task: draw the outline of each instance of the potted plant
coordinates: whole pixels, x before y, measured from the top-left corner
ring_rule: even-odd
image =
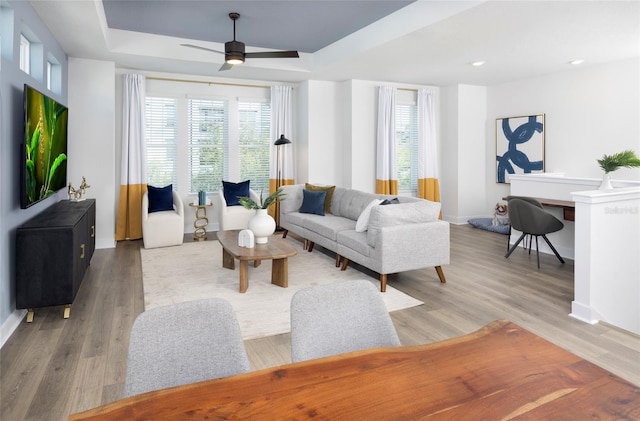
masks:
[[[603,180],[600,187],[601,190],[605,190],[612,189],[609,173],[615,171],[621,167],[630,168],[640,167],[640,159],[633,150],[627,150],[610,155],[605,155],[600,159],[596,160],[604,172]]]
[[[268,209],[271,205],[277,201],[281,201],[285,195],[281,188],[276,191],[263,200],[262,192],[261,190],[260,197],[260,202],[259,204],[249,197],[238,197],[239,203],[245,208],[251,210],[258,210],[262,209],[264,210]]]
[[[259,204],[249,197],[239,197],[238,200],[243,207],[250,210],[256,210],[256,214],[252,217],[250,219],[248,223],[248,229],[252,231],[254,235],[257,244],[264,244],[268,242],[268,237],[275,232],[276,226],[274,219],[267,213],[269,207],[274,203],[281,200],[285,195],[282,191],[282,189],[279,189],[263,200],[262,190],[260,194],[260,202]]]

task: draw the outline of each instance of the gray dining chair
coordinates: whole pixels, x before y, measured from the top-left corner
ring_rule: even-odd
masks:
[[[508,196],[508,212],[512,228],[521,232],[521,236],[507,252],[504,258],[508,258],[521,242],[528,235],[535,238],[536,246],[537,265],[540,269],[540,262],[538,246],[538,237],[541,236],[545,241],[561,263],[566,263],[549,240],[546,235],[563,229],[564,225],[559,219],[544,210],[543,206],[535,198],[515,196]],[[531,237],[529,240],[529,254],[531,251]]]
[[[291,350],[293,362],[314,359],[364,349],[389,346],[400,346],[400,341],[379,290],[370,282],[365,279],[355,281],[345,281],[305,288],[295,293],[291,302]]]
[[[217,298],[180,303],[151,309],[140,314],[136,319],[131,330],[127,364],[124,396],[126,397],[150,391],[248,372],[250,368],[239,325],[232,306],[225,300]]]

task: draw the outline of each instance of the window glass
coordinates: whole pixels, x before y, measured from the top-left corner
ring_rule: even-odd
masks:
[[[417,125],[417,106],[414,104],[396,104],[396,149],[398,180],[398,190],[406,192],[417,192],[417,160],[418,152],[417,148],[418,144]]]
[[[269,102],[249,101],[241,101],[239,104],[239,143],[240,165],[240,180],[251,180],[251,188],[257,192],[264,191],[264,196],[267,196],[269,187],[269,170],[270,148],[271,141],[270,132],[271,111]]]
[[[148,184],[158,187],[162,187],[172,183],[177,190],[177,168],[176,163],[177,153],[177,100],[173,98],[146,97],[146,133]]]
[[[30,65],[31,45],[30,41],[22,34],[20,36],[20,69],[26,73],[30,75]]]
[[[189,192],[193,193],[203,190],[207,192],[214,192],[218,190],[226,176],[228,167],[225,163],[225,157],[228,157],[228,108],[227,101],[223,100],[197,99],[188,99],[188,148]]]

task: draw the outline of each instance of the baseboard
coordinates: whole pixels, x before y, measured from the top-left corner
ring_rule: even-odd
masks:
[[[0,348],[2,348],[6,342],[17,328],[24,318],[27,312],[27,311],[23,309],[21,310],[14,310],[5,321],[0,328]]]

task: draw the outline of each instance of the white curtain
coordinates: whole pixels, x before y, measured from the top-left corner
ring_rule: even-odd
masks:
[[[142,238],[141,208],[142,198],[147,188],[146,148],[145,139],[145,76],[137,74],[128,74],[124,75],[123,92],[122,145],[121,174],[121,181],[116,234],[116,240],[135,239]]]
[[[282,135],[289,139],[292,143],[280,146],[280,158],[282,185],[294,184],[294,161],[292,132],[292,87],[285,85],[271,86],[271,135],[270,164],[270,192],[274,192],[276,186],[278,153],[277,148],[273,143]]]
[[[438,174],[437,145],[436,120],[436,93],[434,89],[430,88],[420,88],[417,93],[418,135],[418,197],[427,199],[433,201],[440,201]]]
[[[396,92],[396,87],[382,86],[379,88],[378,103],[377,126],[377,147],[376,170],[376,193],[381,194],[397,194],[398,190],[396,155],[395,124]]]

